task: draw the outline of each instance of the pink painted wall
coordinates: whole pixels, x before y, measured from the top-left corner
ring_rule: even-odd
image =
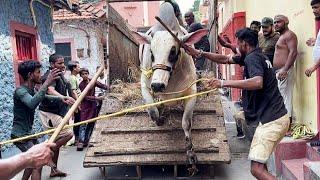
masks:
[[[124,3],[110,3],[113,8],[131,25],[135,27],[143,27],[145,21],[144,16],[145,18],[144,11],[143,2],[126,2]],[[160,3],[156,1],[157,2],[148,2],[148,8],[147,6],[148,12],[148,22],[147,26],[150,26],[154,24],[156,20],[153,18],[158,14]]]
[[[160,5],[159,2],[155,1],[150,1],[152,2],[148,2],[149,19],[149,26],[151,26],[155,24],[156,22],[155,16],[159,15],[158,14]]]

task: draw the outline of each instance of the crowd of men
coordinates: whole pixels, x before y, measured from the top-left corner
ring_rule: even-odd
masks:
[[[238,64],[244,67],[244,80],[220,80],[213,77],[208,83],[211,88],[222,88],[226,87],[243,89],[243,109],[246,122],[254,127],[254,130],[249,155],[251,162],[251,173],[258,179],[276,179],[273,175],[269,173],[266,167],[266,163],[273,150],[289,130],[292,119],[292,95],[295,78],[294,66],[297,55],[297,35],[289,29],[289,19],[283,15],[277,15],[273,18],[267,16],[260,21],[253,21],[249,28],[240,29],[235,35],[238,44],[232,44],[228,37],[222,34],[217,38],[221,45],[232,50],[235,55],[229,56],[209,52],[210,46],[206,37],[193,47],[186,47],[187,52],[195,58],[196,68],[202,71],[205,59],[222,64]],[[49,57],[50,68],[42,78],[40,72],[41,64],[37,61],[30,60],[19,65],[18,71],[25,82],[14,91],[14,116],[12,132],[12,138],[30,135],[34,119],[35,109],[39,106],[41,123],[45,129],[57,127],[68,110],[69,106],[73,104],[90,81],[88,69],[80,67],[78,62],[69,62],[68,67],[71,72],[70,80],[66,80],[63,75],[65,68],[63,56],[54,54]],[[60,147],[65,145],[74,135],[78,151],[89,145],[88,141],[94,125],[93,123],[79,128],[74,127],[73,132],[69,130],[62,130],[54,144],[44,143],[38,144],[38,139],[33,139],[14,143],[23,153],[9,159],[0,161],[0,179],[12,177],[21,170],[25,169],[22,179],[29,179],[30,175],[34,179],[41,179],[41,167],[46,164],[51,166],[51,177],[63,177],[67,174],[57,169],[57,165]],[[96,96],[94,87],[92,87],[74,115],[74,121],[77,122],[96,117],[101,106],[102,97]],[[320,65],[320,31],[317,38],[308,39],[307,46],[314,46],[314,65],[306,70],[305,74],[309,77]],[[193,32],[203,28],[200,23],[195,22],[194,15],[191,11],[185,14],[188,32]],[[320,19],[320,0],[312,0],[311,5],[316,19]],[[178,6],[173,4],[175,8],[177,19],[182,18]],[[108,88],[104,83],[95,84],[102,89]],[[35,89],[37,84],[42,84],[37,91]],[[79,73],[82,80],[79,84]],[[317,141],[315,145],[320,145]]]
[[[14,91],[14,105],[13,110],[14,116],[11,134],[11,138],[14,139],[32,134],[32,128],[34,121],[35,109],[39,107],[40,120],[44,129],[50,129],[55,128],[59,125],[71,106],[80,95],[82,91],[86,88],[90,80],[89,75],[89,70],[86,68],[80,68],[79,62],[75,61],[68,62],[68,68],[71,73],[70,78],[67,80],[64,75],[66,71],[65,61],[63,56],[56,54],[52,54],[49,58],[50,67],[45,74],[41,77],[41,65],[39,61],[33,60],[23,61],[18,67],[18,71],[24,82]],[[75,143],[78,151],[82,151],[84,147],[88,146],[90,137],[94,127],[94,123],[88,123],[78,127],[74,127],[73,131],[69,129],[65,129],[60,132],[54,144],[49,144],[41,145],[34,151],[41,153],[38,149],[47,151],[50,146],[50,152],[47,156],[52,155],[50,162],[51,170],[50,177],[64,177],[68,175],[57,168],[60,148],[65,145],[71,139],[75,136]],[[108,86],[97,81],[94,87],[90,89],[74,114],[73,118],[75,123],[96,117],[101,107],[101,102],[104,97],[103,93],[96,97],[95,90],[96,86],[104,90],[108,90]],[[34,180],[41,179],[41,173],[42,167],[38,165],[27,165],[21,179],[26,180],[30,177]],[[13,143],[23,152],[28,155],[33,153],[32,147],[40,143],[38,139],[29,139]],[[78,74],[80,74],[82,80],[79,84],[79,79]],[[7,164],[12,161],[5,161]],[[103,78],[103,73],[99,78]],[[42,84],[39,88],[36,86]],[[24,157],[23,153],[20,157]]]
[[[230,42],[229,38],[222,34],[217,38],[222,46],[229,48],[236,54],[232,56],[229,56],[197,50],[191,47],[187,49],[188,53],[196,58],[203,57],[220,64],[238,64],[244,67],[244,80],[226,80],[212,79],[209,83],[212,88],[238,88],[243,90],[242,97],[243,102],[244,118],[247,124],[253,126],[253,134],[249,155],[251,162],[251,174],[258,179],[275,179],[275,177],[267,171],[266,163],[275,148],[288,131],[292,122],[292,98],[295,79],[294,65],[297,58],[298,41],[295,33],[289,29],[289,19],[284,15],[277,15],[273,18],[267,17],[263,18],[261,22],[253,20],[249,28],[240,29],[235,35],[237,42],[236,46]],[[319,33],[316,39],[311,39],[307,41],[307,46],[315,46],[314,51],[314,65],[305,71],[306,76],[310,77],[313,72],[320,66],[320,53],[319,48],[320,37]],[[320,17],[320,0],[312,0],[311,5],[315,16],[318,21]],[[311,144],[319,146],[320,144],[318,141]],[[261,26],[263,34],[260,34]]]

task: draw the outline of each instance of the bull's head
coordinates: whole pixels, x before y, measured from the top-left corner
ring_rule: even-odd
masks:
[[[137,39],[140,44],[150,44],[153,75],[152,76],[151,87],[154,92],[160,92],[164,91],[168,84],[171,75],[176,63],[178,62],[181,57],[182,50],[179,43],[177,42],[169,32],[165,31],[156,31],[153,36],[139,33],[134,33],[135,38]],[[187,45],[191,45],[199,41],[203,36],[207,35],[207,30],[198,30],[196,32],[181,36],[177,35],[181,42]]]

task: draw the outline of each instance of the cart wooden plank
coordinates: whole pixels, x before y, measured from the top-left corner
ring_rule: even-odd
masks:
[[[103,120],[97,122],[96,127],[97,128],[105,130],[117,129],[125,131],[129,131],[130,129],[141,128],[148,128],[146,127],[157,128],[162,129],[168,127],[181,127],[182,119],[182,114],[174,116],[170,116],[165,120],[165,124],[162,126],[158,126],[152,121],[148,115],[138,116],[131,115],[129,116],[117,117],[109,119]],[[193,119],[193,128],[212,127],[222,127],[224,126],[224,122],[223,117],[215,115],[211,115],[205,114],[201,115],[197,114],[194,114]]]
[[[197,106],[195,106],[194,112],[203,113],[215,113],[215,114],[223,116],[223,112],[221,104],[220,99],[217,98],[213,96],[209,96],[208,98],[204,98],[200,99],[197,100]],[[142,100],[131,101],[127,106],[126,103],[121,103],[118,99],[111,97],[107,97],[104,101],[102,109],[100,113],[103,114],[109,114],[123,110],[123,109],[135,107],[139,106],[143,104]],[[183,112],[183,107],[184,106],[180,105],[178,107],[174,108],[169,108],[173,111],[177,111],[179,113]],[[145,112],[147,111],[141,109],[139,110],[135,110],[129,114],[141,112]]]
[[[84,167],[95,167],[110,166],[117,165],[121,166],[140,165],[172,165],[176,164],[180,165],[187,164],[187,159],[185,153],[178,153],[174,154],[150,154],[128,155],[110,156],[86,157],[85,160]],[[198,164],[213,164],[230,163],[230,154],[227,152],[224,153],[221,152],[217,153],[198,153],[197,156],[198,160]]]
[[[137,112],[118,117],[111,118],[104,121],[98,121],[90,141],[95,146],[88,148],[84,162],[84,167],[96,167],[116,165],[168,165],[187,164],[186,160],[184,132],[181,127],[182,110],[178,108],[165,111],[166,119],[165,124],[160,127],[150,120],[146,112]],[[194,112],[193,121],[192,138],[195,150],[200,164],[230,163],[230,152],[227,140],[226,131],[223,117],[222,106],[219,98],[210,96],[213,99],[202,99],[202,101],[198,101]]]

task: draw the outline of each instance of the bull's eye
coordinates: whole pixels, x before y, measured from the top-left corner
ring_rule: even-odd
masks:
[[[170,51],[169,58],[169,62],[174,63],[177,61],[178,57],[176,50],[176,47],[173,46]]]
[[[151,59],[153,63],[154,61],[154,56],[155,55],[151,54]]]
[[[151,61],[154,62],[154,56],[152,52],[151,53]]]

